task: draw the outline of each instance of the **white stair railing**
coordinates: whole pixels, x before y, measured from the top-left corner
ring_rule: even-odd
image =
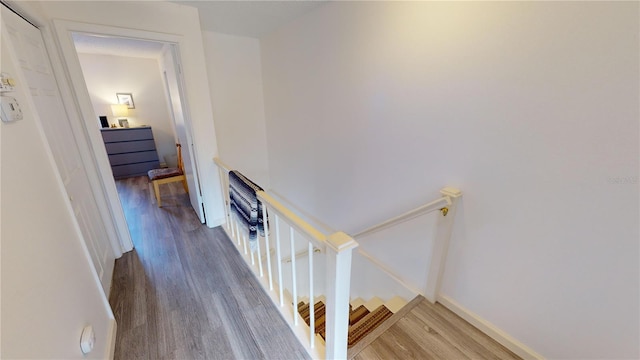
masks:
[[[313,358],[346,359],[349,316],[349,301],[352,251],[359,245],[353,238],[343,232],[337,232],[328,236],[319,231],[290,210],[266,192],[258,191],[257,196],[264,206],[263,218],[265,227],[264,239],[258,239],[258,248],[255,253],[247,249],[247,240],[229,209],[229,195],[228,172],[232,169],[219,159],[214,157],[214,161],[218,167],[225,201],[225,213],[226,219],[225,230],[258,278],[294,332]],[[318,278],[315,273],[315,255],[319,251],[325,257],[325,323],[326,344],[316,340],[314,315],[315,311],[314,288]],[[304,269],[298,269],[297,262],[296,243],[307,241],[305,248],[308,255],[308,291],[310,311],[310,327],[299,320],[298,308],[299,296],[299,275]],[[291,299],[286,298],[283,280],[283,264],[290,260],[291,272]],[[287,251],[281,237],[281,227],[289,229],[289,258],[283,258],[283,250]],[[273,275],[271,256],[271,244],[275,239],[276,276]],[[263,254],[260,250],[260,241],[265,241],[266,279],[264,268]],[[254,256],[258,257],[256,266]]]
[[[358,253],[373,263],[379,268],[385,272],[392,278],[400,283],[406,288],[416,293],[422,293],[426,299],[435,304],[437,300],[441,285],[445,262],[448,250],[455,214],[457,204],[462,196],[462,192],[458,189],[450,187],[446,187],[440,190],[441,197],[400,215],[384,221],[376,225],[372,226],[353,235],[354,239],[361,239],[366,236],[374,233],[400,224],[422,215],[437,211],[441,212],[436,225],[436,232],[430,257],[428,261],[427,277],[424,291],[418,290],[401,280],[399,276],[362,248],[358,248]]]

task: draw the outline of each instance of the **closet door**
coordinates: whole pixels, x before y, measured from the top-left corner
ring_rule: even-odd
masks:
[[[2,24],[10,39],[9,46],[18,59],[20,67],[27,81],[28,87],[57,166],[58,171],[63,180],[67,194],[90,254],[94,267],[103,287],[105,294],[109,293],[115,258],[105,226],[103,222],[94,196],[90,184],[70,122],[63,104],[41,33],[38,29],[2,5]],[[36,218],[33,224],[37,224]]]

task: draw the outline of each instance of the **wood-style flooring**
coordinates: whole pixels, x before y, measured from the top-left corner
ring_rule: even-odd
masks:
[[[116,261],[110,300],[118,325],[115,359],[309,359],[307,354],[222,229],[210,229],[199,222],[180,183],[162,185],[163,208],[156,207],[146,176],[116,181],[117,187],[136,249]],[[349,350],[349,357],[357,360],[386,359],[519,359],[517,356],[441,305],[417,298],[372,333],[366,340]]]
[[[418,360],[437,359],[455,360],[470,359],[492,359],[509,360],[521,358],[440,304],[432,304],[424,298],[418,297],[396,315],[399,315],[392,324],[384,329],[377,338],[365,346],[350,352],[350,357],[356,360],[414,359]]]
[[[308,356],[221,228],[210,229],[199,222],[180,183],[162,185],[162,209],[154,204],[146,176],[115,181],[135,247],[134,251],[125,254],[116,261],[110,300],[118,325],[115,359],[308,359]]]

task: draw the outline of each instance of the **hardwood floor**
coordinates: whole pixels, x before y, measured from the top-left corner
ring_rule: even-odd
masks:
[[[519,357],[440,304],[432,304],[425,299],[421,300],[412,308],[378,337],[352,357],[356,360],[375,359],[457,359],[521,359]]]
[[[136,249],[116,261],[110,300],[118,326],[115,359],[308,359],[308,356],[221,228],[210,229],[199,222],[180,183],[162,186],[162,208],[157,208],[145,176],[115,181]]]
[[[210,229],[199,222],[180,183],[169,184],[162,187],[163,208],[156,207],[146,176],[115,181],[136,249],[116,261],[110,300],[118,325],[115,359],[308,359],[308,356],[221,228]],[[434,305],[425,300],[416,299],[386,326],[376,329],[380,336],[350,350],[349,357],[357,360],[374,359],[518,359],[520,358],[438,303]]]

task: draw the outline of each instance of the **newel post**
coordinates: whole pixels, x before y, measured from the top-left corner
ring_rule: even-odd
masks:
[[[326,302],[326,340],[325,353],[327,359],[347,359],[347,348],[351,270],[352,250],[359,245],[353,238],[342,232],[338,232],[331,235],[327,238],[326,259]]]

